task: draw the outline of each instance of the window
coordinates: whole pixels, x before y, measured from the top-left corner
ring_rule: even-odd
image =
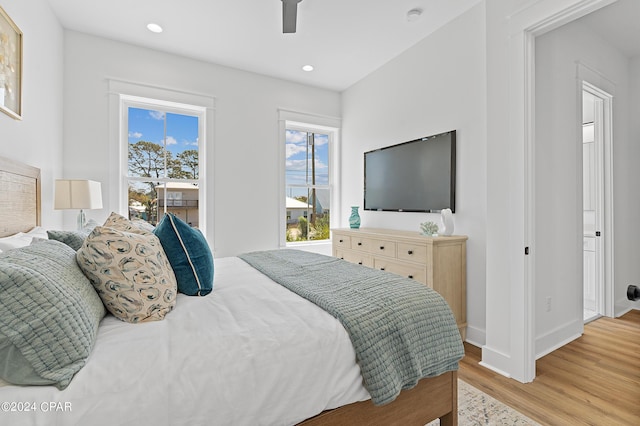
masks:
[[[111,210],[121,214],[144,217],[151,222],[159,219],[165,211],[173,211],[201,230],[210,243],[214,240],[212,223],[214,219],[207,187],[213,188],[211,164],[207,165],[207,148],[213,145],[214,135],[215,98],[208,94],[189,92],[146,84],[141,84],[115,79],[108,79],[109,115],[109,144],[108,151],[109,175],[106,187],[105,201]],[[162,167],[157,167],[157,175],[129,168],[129,147],[140,141],[151,142],[161,146]],[[196,150],[198,162],[178,170],[174,165],[178,154],[188,150]],[[189,121],[192,132],[188,137],[182,137],[176,132],[182,120]],[[171,210],[169,205],[178,203],[190,207],[189,218],[185,218],[185,211]],[[169,199],[170,192],[181,192],[181,200]],[[189,184],[187,189],[174,187]],[[147,198],[135,199],[143,193]],[[134,116],[135,109],[142,114]],[[193,209],[197,204],[197,215]],[[142,126],[136,126],[136,119]],[[198,193],[194,200],[193,193]]]
[[[286,243],[329,240],[330,236],[330,221],[331,209],[330,148],[333,132],[288,125],[285,132],[285,193],[286,215]]]
[[[127,202],[130,218],[140,218],[154,224],[167,212],[172,213],[192,226],[200,227],[200,207],[202,180],[200,157],[201,149],[200,144],[204,112],[203,108],[181,105],[177,106],[167,102],[137,99],[124,102],[127,134],[127,172],[126,177],[128,192]]]
[[[340,215],[334,213],[340,211],[339,177],[338,160],[341,118],[283,109],[278,110],[280,150],[279,215],[279,247],[295,245],[315,245],[322,246],[309,249],[322,251],[326,247],[330,248],[330,229],[339,225]]]

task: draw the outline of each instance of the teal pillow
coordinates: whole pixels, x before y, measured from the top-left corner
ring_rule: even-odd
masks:
[[[10,383],[21,385],[54,385],[61,389],[66,388],[75,374],[83,367],[92,350],[100,321],[106,312],[101,300],[91,284],[76,263],[76,251],[63,243],[52,240],[37,240],[29,246],[8,251],[0,254],[0,378]]]
[[[50,240],[56,240],[64,243],[76,251],[81,247],[84,241],[95,227],[98,225],[94,220],[90,219],[85,226],[85,227],[80,230],[72,231],[50,230],[46,232]]]
[[[213,290],[214,268],[213,256],[206,240],[200,230],[192,227],[173,214],[167,213],[153,231],[160,241],[175,274],[179,292],[192,296],[205,296]]]

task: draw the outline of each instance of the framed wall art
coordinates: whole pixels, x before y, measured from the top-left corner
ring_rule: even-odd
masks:
[[[0,6],[0,110],[10,116],[16,119],[21,119],[22,113],[22,58],[23,34],[5,11]]]

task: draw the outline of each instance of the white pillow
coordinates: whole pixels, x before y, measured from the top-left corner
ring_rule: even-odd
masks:
[[[11,249],[24,247],[30,245],[33,239],[33,238],[48,239],[48,235],[46,229],[40,226],[36,226],[26,233],[20,232],[10,236],[2,238],[0,238],[0,252],[5,251]]]
[[[36,226],[28,232],[25,234],[31,236],[35,238],[48,239],[48,235],[46,229],[40,226]]]
[[[16,248],[24,247],[30,245],[30,244],[34,236],[25,234],[26,233],[19,232],[19,233],[12,235],[8,237],[0,238],[0,250],[4,251]]]

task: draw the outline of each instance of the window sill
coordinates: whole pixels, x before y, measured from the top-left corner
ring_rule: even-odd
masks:
[[[285,248],[291,249],[295,249],[317,253],[332,256],[332,244],[331,240],[322,240],[320,241],[294,242],[290,242],[286,244]]]

